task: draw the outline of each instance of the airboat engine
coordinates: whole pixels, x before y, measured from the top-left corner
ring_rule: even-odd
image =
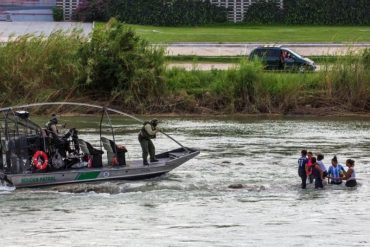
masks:
[[[15,115],[20,118],[24,119],[28,119],[30,115],[28,111],[15,111]]]

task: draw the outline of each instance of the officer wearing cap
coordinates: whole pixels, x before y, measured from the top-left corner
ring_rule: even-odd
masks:
[[[46,126],[47,130],[48,130],[53,133],[57,135],[58,135],[58,128],[57,130],[58,119],[56,115],[57,114],[52,114],[51,118],[46,124]]]
[[[159,162],[158,161],[155,157],[155,147],[152,141],[150,140],[156,138],[156,135],[159,130],[160,129],[156,126],[158,125],[158,121],[157,119],[153,119],[150,121],[144,122],[141,130],[138,136],[139,141],[142,148],[142,152],[143,164],[145,166],[149,165],[147,158],[149,153],[151,163],[155,162]]]

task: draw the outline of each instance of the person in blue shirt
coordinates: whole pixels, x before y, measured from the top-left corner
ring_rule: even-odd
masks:
[[[307,150],[302,150],[301,152],[301,156],[298,160],[298,174],[300,177],[302,181],[301,186],[302,189],[306,189],[306,179],[307,181],[306,166],[308,161],[307,156]]]
[[[342,184],[342,178],[345,173],[345,171],[342,165],[340,164],[338,164],[337,158],[335,155],[332,160],[332,166],[329,167],[328,174],[328,178],[330,179],[330,183],[332,184],[336,184],[337,185]]]

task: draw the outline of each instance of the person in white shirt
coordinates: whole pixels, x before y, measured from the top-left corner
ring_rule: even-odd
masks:
[[[317,156],[317,162],[320,167],[320,168],[323,172],[323,176],[324,178],[327,177],[327,173],[328,175],[326,167],[323,162],[324,156],[323,154],[319,153]]]

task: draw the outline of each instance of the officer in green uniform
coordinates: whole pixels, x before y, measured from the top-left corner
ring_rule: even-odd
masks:
[[[156,138],[156,133],[160,130],[157,128],[158,120],[154,119],[148,122],[144,122],[143,126],[138,136],[139,141],[142,148],[142,152],[143,164],[145,166],[149,165],[147,159],[148,153],[150,156],[150,162],[158,162],[158,161],[155,157],[155,147],[152,141],[150,140]]]
[[[55,134],[56,135],[60,134],[59,133],[57,127],[58,122],[58,118],[57,118],[56,114],[52,114],[51,118],[45,125],[45,126],[47,129],[49,131]]]

